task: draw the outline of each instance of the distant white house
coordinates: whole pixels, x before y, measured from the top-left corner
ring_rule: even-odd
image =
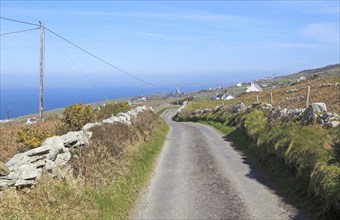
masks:
[[[236,85],[238,87],[242,87],[242,83],[241,82]]]
[[[215,100],[230,100],[235,98],[233,96],[229,94],[230,95],[225,94],[215,93],[217,94],[210,99]]]
[[[305,80],[306,80],[306,77],[302,76],[298,78],[297,81],[298,82]]]
[[[235,97],[229,94],[225,99],[226,100],[231,100],[235,98]]]
[[[27,125],[29,125],[37,122],[37,120],[34,116],[33,118],[28,118],[26,122]]]
[[[226,94],[215,93],[217,94],[211,98],[213,99],[211,100],[223,100],[227,97]]]
[[[251,85],[247,88],[246,92],[248,93],[251,92],[260,92],[264,90],[257,84],[253,82],[251,82]]]

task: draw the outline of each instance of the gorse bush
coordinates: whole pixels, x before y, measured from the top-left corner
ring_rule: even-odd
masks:
[[[106,106],[101,106],[100,109],[95,112],[97,120],[100,120],[108,118],[121,112],[123,112],[127,111],[131,109],[131,106],[126,102],[122,103],[111,103],[104,105]]]
[[[53,134],[47,132],[32,128],[25,128],[17,132],[18,133],[17,142],[21,143],[26,147],[32,148],[39,147],[46,139],[47,138],[53,136]]]
[[[80,104],[75,104],[71,106],[66,107],[64,112],[63,113],[62,121],[63,123],[61,130],[68,131],[74,131],[81,130],[83,126],[87,123],[93,122],[95,119],[95,115],[94,111],[91,106],[92,105],[83,105],[79,103]]]

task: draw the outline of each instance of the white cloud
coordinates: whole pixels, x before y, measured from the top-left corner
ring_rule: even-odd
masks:
[[[306,26],[298,32],[301,36],[315,40],[326,43],[337,45],[339,45],[339,24],[309,24]]]

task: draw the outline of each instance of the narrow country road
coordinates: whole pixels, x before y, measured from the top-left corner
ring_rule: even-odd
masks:
[[[155,169],[148,186],[142,195],[137,205],[132,212],[131,219],[307,219],[293,207],[288,204],[270,188],[267,186],[264,174],[246,161],[241,154],[233,149],[230,143],[223,139],[223,135],[211,127],[194,123],[178,123],[171,120],[172,116],[176,113],[176,109],[170,109],[164,113],[163,117],[170,127],[170,131],[163,149],[156,163]]]

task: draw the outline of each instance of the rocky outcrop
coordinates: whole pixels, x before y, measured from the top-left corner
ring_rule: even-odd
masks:
[[[47,138],[40,147],[35,148],[23,153],[19,153],[14,156],[4,164],[0,161],[0,191],[8,187],[15,187],[19,188],[35,184],[40,175],[44,172],[48,173],[53,177],[57,176],[63,178],[67,173],[73,170],[67,165],[72,156],[70,149],[88,145],[92,136],[90,129],[97,126],[101,126],[106,123],[118,123],[130,125],[135,117],[140,113],[147,110],[153,110],[144,106],[142,107],[138,107],[125,113],[121,113],[116,116],[113,116],[100,122],[86,124],[81,131],[71,131],[64,135]]]

